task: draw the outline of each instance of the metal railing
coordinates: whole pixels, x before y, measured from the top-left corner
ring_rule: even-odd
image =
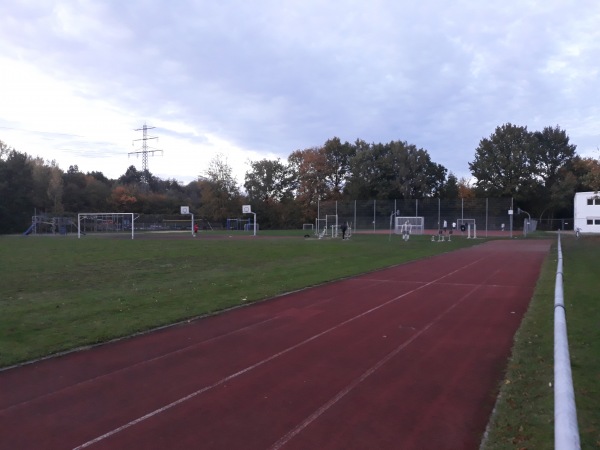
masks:
[[[558,238],[558,258],[555,287],[554,314],[554,409],[555,431],[555,450],[569,450],[580,449],[580,442],[570,360],[564,299],[563,278],[563,262],[560,232]]]

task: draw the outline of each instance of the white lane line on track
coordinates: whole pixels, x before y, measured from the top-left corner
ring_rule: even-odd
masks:
[[[423,328],[397,347],[365,372],[354,380],[336,395],[310,415],[270,447],[270,450],[278,450],[285,445],[292,439],[349,393],[356,387],[379,369],[428,330],[453,309],[476,291],[481,285],[473,287],[470,291],[445,310]]]
[[[299,424],[276,442],[269,450],[278,450],[286,444],[314,421],[349,393],[362,382],[384,365],[438,322],[447,314],[466,299],[475,293],[478,289],[487,286],[484,281],[477,285],[471,285],[472,289],[436,317],[422,329],[396,348],[357,378],[331,399],[306,418]],[[497,270],[490,275],[485,279],[489,279],[499,271]],[[443,286],[446,283],[438,283]],[[454,273],[463,268],[453,272]]]
[[[213,341],[239,333],[280,318],[285,316],[285,310],[281,314],[255,323],[250,324],[244,327],[194,343],[146,360],[140,361],[134,364],[123,367],[76,383],[36,397],[26,401],[20,402],[6,407],[0,410],[4,412],[17,408],[26,406],[30,404],[59,394],[64,391],[77,387],[92,383],[104,378],[123,372],[127,371],[136,367],[157,361],[186,351]],[[333,298],[328,297],[326,298],[320,298],[309,304],[302,307],[308,307],[312,307],[332,301]]]
[[[146,360],[111,371],[59,389],[39,396],[29,400],[11,405],[1,410],[3,412],[16,408],[21,407],[58,394],[64,391],[98,381],[103,378],[110,376],[129,370],[138,366],[157,361],[177,354],[219,339],[239,333],[274,320],[280,318],[280,316],[276,316],[257,322],[235,330],[194,343]]]
[[[479,263],[488,256],[470,262],[470,263],[427,283],[421,285],[410,291],[406,292],[340,323],[298,343],[228,376],[210,385],[200,389],[190,394],[129,422],[82,444],[72,449],[74,450],[80,450],[91,446],[139,423],[149,419],[201,394],[265,364],[306,344],[345,325],[365,316],[411,294],[436,283],[443,279],[471,266]]]

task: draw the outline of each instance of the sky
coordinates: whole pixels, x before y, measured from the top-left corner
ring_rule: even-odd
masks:
[[[142,126],[148,125],[148,149],[161,150],[148,155],[148,170],[157,177],[188,183],[204,174],[215,157],[226,161],[241,185],[251,161],[280,158],[284,162],[293,151],[321,146],[333,136],[352,143],[359,139],[375,144],[401,140],[427,151],[431,159],[459,177],[470,177],[468,163],[473,161],[478,143],[507,122],[536,131],[556,125],[567,132],[579,155],[598,158],[600,150],[600,3],[596,0],[452,0],[357,0],[230,0],[224,1],[90,0],[21,0],[0,3],[0,140],[20,152],[57,164],[63,170],[76,165],[81,172],[99,171],[110,178],[118,178],[132,165],[142,171]]]

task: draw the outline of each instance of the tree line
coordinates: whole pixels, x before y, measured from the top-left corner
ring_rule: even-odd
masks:
[[[579,157],[565,130],[557,126],[531,132],[525,127],[508,123],[498,127],[489,137],[481,139],[469,168],[474,181],[457,177],[432,159],[427,151],[405,141],[392,141],[388,143],[370,143],[357,139],[353,144],[334,137],[320,146],[292,152],[287,159],[264,159],[250,162],[242,185],[238,184],[225,157],[218,155],[195,181],[185,184],[173,179],[164,180],[130,166],[119,179],[109,179],[100,172],[82,173],[75,164],[65,172],[55,163],[17,151],[0,141],[0,233],[22,232],[29,226],[34,211],[54,216],[73,215],[79,212],[131,212],[143,214],[177,214],[181,205],[188,205],[196,215],[218,225],[241,215],[241,205],[250,203],[259,216],[261,228],[298,228],[302,223],[315,221],[318,201],[338,200],[395,199],[491,197],[511,197],[535,217],[572,217],[573,193],[586,190],[598,191],[600,184],[600,164],[596,159]]]

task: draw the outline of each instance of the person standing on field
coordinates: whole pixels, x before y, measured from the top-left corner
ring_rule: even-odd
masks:
[[[342,237],[343,241],[345,238],[346,233],[348,226],[347,227],[347,222],[345,222],[341,225]]]
[[[197,223],[195,223],[194,226],[194,237],[196,237],[196,235],[198,232],[199,228]]]

